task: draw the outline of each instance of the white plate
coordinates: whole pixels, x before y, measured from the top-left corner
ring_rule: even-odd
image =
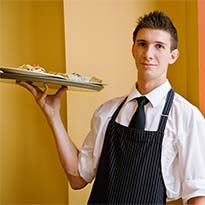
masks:
[[[35,76],[42,76],[53,77],[57,78],[68,79],[60,75],[57,75],[43,72],[26,70],[19,68],[5,67],[1,67],[0,70],[1,70],[6,73],[11,73],[24,75]]]

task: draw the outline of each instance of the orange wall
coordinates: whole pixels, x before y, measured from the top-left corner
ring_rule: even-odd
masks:
[[[205,15],[205,0],[198,0],[198,21],[199,29],[198,27],[199,45],[199,90],[200,88],[199,94],[200,100],[199,105],[200,103],[200,108],[204,116],[205,116],[205,57],[205,38],[204,40],[205,32],[205,27],[204,23]]]

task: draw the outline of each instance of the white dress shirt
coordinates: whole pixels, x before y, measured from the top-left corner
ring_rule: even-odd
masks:
[[[205,196],[205,120],[199,110],[176,92],[173,103],[170,111],[169,116],[165,130],[162,147],[162,157],[161,155],[162,172],[166,188],[167,197],[167,201],[170,201],[182,198],[185,204],[186,204],[189,199],[196,196]],[[79,170],[80,174],[87,182],[91,182],[95,177],[102,149],[107,126],[114,112],[126,96],[110,100],[99,107],[94,113],[91,124],[91,129],[86,138],[80,150],[79,157]],[[149,103],[145,105],[145,111],[146,119],[145,130],[156,131],[158,128],[160,117],[165,104],[167,94],[171,87],[168,79],[164,84],[145,95],[149,99]],[[137,101],[133,99],[141,96],[135,85],[134,86],[116,119],[117,122],[127,127],[137,107]]]

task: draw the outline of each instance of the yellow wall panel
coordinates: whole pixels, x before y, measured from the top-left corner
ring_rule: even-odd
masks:
[[[4,80],[0,80],[0,205],[19,204],[67,204],[68,198],[67,185],[67,181],[58,159],[54,141],[51,132],[46,123],[46,120],[41,111],[37,106],[31,95],[25,90],[12,81]],[[39,1],[31,0],[27,1],[17,0],[1,0],[0,5],[0,66],[19,66],[25,63],[37,63],[47,68],[61,72],[65,72],[64,39],[63,14],[63,2],[59,0],[57,1]],[[64,95],[63,100],[62,113],[63,119],[66,125],[66,101]]]

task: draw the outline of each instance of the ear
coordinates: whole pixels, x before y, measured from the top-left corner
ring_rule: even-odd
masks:
[[[174,49],[171,53],[170,55],[170,59],[169,64],[171,64],[175,63],[179,56],[179,50],[178,49]]]

